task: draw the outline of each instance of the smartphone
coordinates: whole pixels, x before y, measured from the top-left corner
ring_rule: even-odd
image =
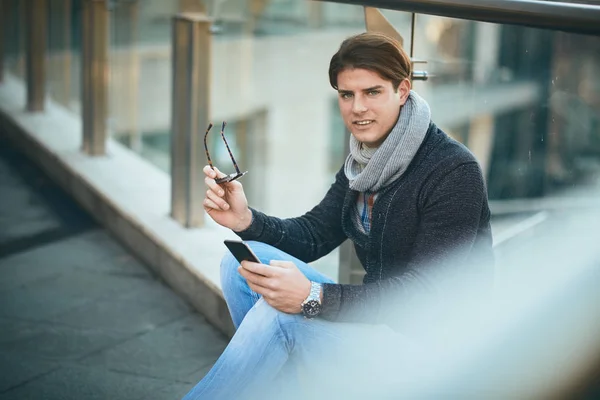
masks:
[[[247,244],[241,241],[225,240],[224,243],[233,255],[240,263],[245,260],[255,262],[260,264],[260,261]]]

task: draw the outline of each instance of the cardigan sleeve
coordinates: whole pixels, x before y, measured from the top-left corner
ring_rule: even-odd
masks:
[[[446,276],[450,276],[461,263],[466,264],[475,250],[482,211],[487,212],[487,195],[481,171],[476,161],[461,164],[437,179],[430,179],[424,184],[419,202],[421,210],[420,225],[409,262],[400,275],[376,282],[360,285],[325,284],[323,292],[323,306],[322,317],[329,320],[344,322],[382,323],[405,312],[412,312],[417,303],[432,300],[436,301],[444,290],[450,289],[442,281]]]
[[[329,253],[343,242],[346,238],[342,228],[342,208],[348,185],[348,183],[342,168],[336,175],[336,179],[321,202],[311,210],[300,217],[284,219],[266,215],[258,210],[252,209],[252,222],[248,229],[237,233],[242,240],[254,240],[263,242],[271,245],[307,263],[314,261]]]

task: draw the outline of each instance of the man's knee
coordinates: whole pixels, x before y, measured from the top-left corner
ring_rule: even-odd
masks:
[[[290,314],[282,312],[269,305],[265,299],[261,298],[255,305],[252,310],[256,320],[266,324],[268,322],[276,324],[279,329],[287,336],[289,332],[290,327],[295,326],[293,325],[303,318],[298,314]]]
[[[221,261],[220,268],[220,272],[221,282],[223,289],[231,285],[235,282],[243,278],[238,271],[239,263],[231,253],[228,250],[223,257]]]
[[[227,251],[226,252],[221,261],[221,269],[226,269],[237,268],[238,265],[239,267],[239,263],[232,254],[231,252]]]
[[[303,330],[305,329],[304,322],[304,318],[299,314],[289,314],[278,310],[267,304],[263,298],[264,304],[262,305],[264,316],[275,324],[283,335],[288,345],[293,347],[297,334],[304,335]]]

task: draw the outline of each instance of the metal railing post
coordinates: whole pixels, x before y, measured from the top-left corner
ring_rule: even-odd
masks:
[[[172,179],[171,198],[171,216],[185,227],[198,227],[204,223],[204,210],[202,204],[204,192],[203,166],[207,164],[203,142],[203,135],[209,123],[211,46],[210,19],[203,13],[180,13],[173,18],[173,47],[171,137],[171,175]]]
[[[105,0],[83,0],[82,48],[82,103],[83,125],[83,141],[82,150],[89,155],[104,155],[106,148],[108,101],[108,36],[109,14]]]
[[[28,111],[33,112],[43,111],[44,107],[46,87],[46,51],[47,17],[46,0],[28,0],[26,4],[26,73],[27,103],[26,107]]]

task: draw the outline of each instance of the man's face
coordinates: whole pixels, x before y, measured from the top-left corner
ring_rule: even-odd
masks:
[[[370,147],[377,147],[384,141],[396,123],[398,118],[401,106],[405,103],[410,91],[410,81],[404,80],[396,91],[391,81],[383,80],[376,72],[359,68],[342,70],[337,76],[338,94],[338,101],[342,117],[347,128],[356,139]]]

